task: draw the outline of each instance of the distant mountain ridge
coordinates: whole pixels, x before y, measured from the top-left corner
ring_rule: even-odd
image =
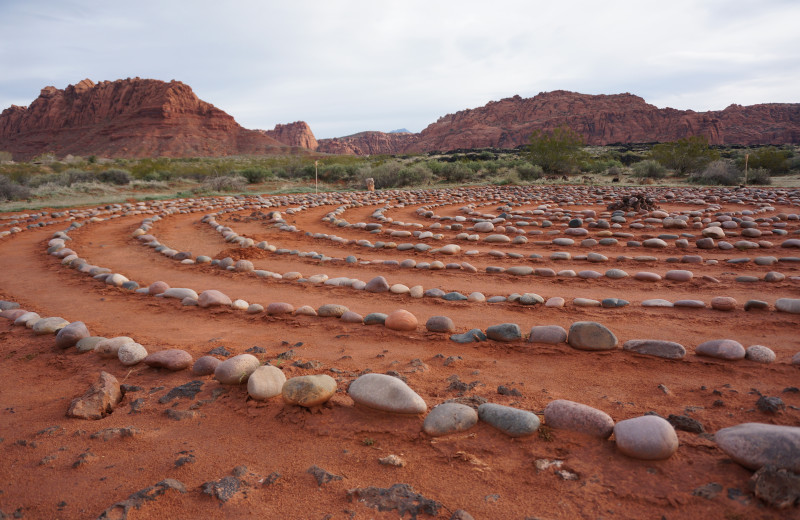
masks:
[[[119,157],[178,157],[279,154],[315,151],[323,153],[363,155],[420,153],[477,148],[511,148],[526,144],[533,130],[551,130],[565,124],[583,136],[586,143],[592,145],[672,141],[692,135],[705,135],[711,143],[747,145],[800,143],[800,103],[777,103],[746,106],[732,105],[721,111],[698,112],[668,108],[660,109],[631,94],[591,95],[562,91],[541,93],[531,98],[515,96],[443,116],[417,134],[400,129],[389,132],[366,131],[344,137],[317,140],[308,124],[302,121],[278,125],[272,130],[249,130],[242,127],[228,114],[197,97],[189,86],[177,81],[166,82],[149,79],[129,79],[96,83],[87,79],[63,89],[46,87],[29,107],[11,106],[0,113],[0,150],[11,152],[16,160],[26,160],[48,151],[60,156],[68,155]]]
[[[384,134],[369,132],[343,138],[320,140],[318,150],[331,153],[350,153],[361,155],[380,153],[397,154],[480,148],[513,148],[527,143],[533,130],[550,130],[565,124],[583,136],[588,145],[603,145],[621,143],[666,142],[694,135],[705,135],[712,144],[758,145],[800,143],[800,103],[764,104],[748,106],[732,105],[721,111],[698,112],[668,108],[660,109],[629,93],[609,95],[590,95],[564,91],[554,91],[539,94],[531,98],[513,97],[491,102],[484,106],[445,115],[417,134]]]

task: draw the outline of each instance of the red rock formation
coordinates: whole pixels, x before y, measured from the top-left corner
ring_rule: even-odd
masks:
[[[293,123],[276,125],[273,130],[261,130],[260,132],[284,144],[289,146],[306,148],[310,150],[317,150],[318,143],[308,124],[303,121],[298,121]]]
[[[386,133],[374,131],[367,131],[345,137],[319,140],[318,151],[333,154],[369,155],[386,154],[399,154],[414,146],[419,139],[419,134],[409,133]]]
[[[722,111],[700,112],[675,110],[670,108],[660,109],[631,94],[603,95],[587,95],[563,91],[555,91],[528,98],[517,96],[490,103],[480,108],[466,110],[444,116],[418,134],[401,134],[404,138],[393,140],[391,134],[368,132],[331,140],[320,140],[319,150],[332,153],[383,154],[421,153],[437,150],[444,151],[462,148],[512,148],[526,143],[533,130],[551,130],[565,124],[583,135],[587,144],[597,145],[639,142],[666,142],[693,135],[706,135],[712,144],[783,144],[800,142],[800,104],[764,104],[745,107],[733,105]]]
[[[242,128],[231,116],[198,98],[189,86],[177,81],[166,82],[136,78],[95,84],[88,79],[62,90],[51,87],[43,88],[40,95],[29,107],[12,106],[0,113],[0,150],[10,151],[16,159],[28,159],[45,152],[53,152],[56,156],[75,155],[96,155],[108,157],[143,157],[164,156],[175,157],[278,153],[287,151],[288,147],[259,132]]]

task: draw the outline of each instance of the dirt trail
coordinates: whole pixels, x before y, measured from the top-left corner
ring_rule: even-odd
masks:
[[[774,300],[800,295],[796,263],[767,267],[724,265],[726,258],[755,254],[671,249],[654,253],[661,260],[653,265],[613,260],[632,251],[621,245],[598,250],[611,260],[598,266],[584,261],[552,262],[545,253],[564,249],[529,245],[496,248],[546,256],[540,263],[480,256],[468,260],[479,272],[406,270],[384,265],[355,265],[241,250],[260,269],[353,277],[366,281],[379,274],[394,282],[490,295],[529,291],[567,299],[565,309],[447,301],[265,279],[204,265],[181,265],[130,237],[146,214],[91,223],[71,232],[69,246],[88,262],[112,269],[145,286],[157,280],[196,290],[215,289],[252,303],[289,302],[296,306],[341,303],[361,314],[407,309],[421,321],[415,332],[395,332],[382,327],[347,324],[332,318],[252,315],[228,309],[204,309],[108,286],[65,266],[44,251],[53,232],[67,225],[27,231],[0,240],[0,299],[16,301],[25,309],[85,322],[93,335],[133,337],[150,351],[180,347],[197,358],[222,345],[234,355],[253,349],[259,360],[280,366],[287,376],[326,373],[338,378],[339,391],[327,405],[311,410],[285,405],[280,398],[259,402],[248,398],[246,387],[221,385],[210,377],[122,364],[70,349],[56,352],[53,339],[0,319],[0,507],[7,516],[19,510],[24,518],[97,518],[108,506],[169,477],[184,483],[187,493],[171,492],[129,512],[128,518],[399,518],[397,511],[382,512],[346,498],[349,489],[405,483],[442,505],[439,519],[462,507],[476,518],[775,518],[776,511],[761,508],[746,487],[752,473],[729,460],[708,434],[746,421],[800,426],[800,393],[783,390],[798,386],[798,369],[789,359],[800,350],[800,316],[786,313],[742,311],[741,304],[750,299]],[[552,399],[570,399],[601,409],[618,421],[651,412],[689,416],[701,423],[708,435],[678,431],[680,450],[666,461],[641,461],[619,454],[613,440],[596,440],[570,431],[543,428],[539,435],[513,440],[482,422],[465,433],[433,438],[421,433],[422,416],[407,417],[362,409],[345,394],[348,383],[365,371],[399,373],[431,408],[447,399],[472,396],[540,413]],[[690,353],[676,362],[622,351],[586,352],[561,345],[487,342],[462,345],[424,329],[426,319],[437,314],[452,317],[459,332],[506,322],[519,323],[525,335],[532,326],[591,321],[607,324],[620,340],[656,338],[680,342]],[[372,251],[229,219],[227,214],[217,219],[241,234],[262,238],[281,247],[369,259],[440,258],[388,250]],[[487,265],[638,271],[693,270],[696,278],[689,282],[514,277],[484,273]],[[151,232],[172,248],[216,256],[236,250],[208,225],[199,223],[204,213],[166,215]],[[81,395],[103,369],[133,387],[113,414],[97,422],[65,418],[70,399]],[[692,352],[701,341],[726,337],[771,347],[778,356],[774,364],[702,358]],[[709,300],[718,294],[738,299],[738,310],[644,308],[638,303],[650,298]],[[365,231],[337,228],[319,221],[332,207],[326,205],[297,213],[293,221],[300,230],[375,240]],[[248,483],[225,504],[201,492],[204,483],[229,476],[236,466],[247,466],[239,481]],[[616,309],[572,306],[573,298],[626,298],[632,305]],[[196,379],[203,383],[196,397],[159,402],[170,389]],[[733,282],[734,276],[772,270],[787,274],[785,282]],[[781,397],[787,408],[773,415],[755,408],[759,394]],[[559,460],[578,480],[565,480],[552,470],[536,471],[538,459]],[[666,257],[694,254],[721,260],[719,265],[666,263]],[[433,221],[416,217],[414,205],[387,212],[397,220],[421,223],[426,230]],[[134,427],[134,436],[103,441],[90,436],[101,429]],[[343,478],[319,486],[307,471],[313,464]],[[374,205],[345,211],[349,222],[369,221]],[[697,496],[695,490],[715,481],[723,490],[710,499]],[[377,460],[392,453],[404,459],[405,467],[382,466]],[[456,215],[461,203],[442,209],[439,214]],[[762,253],[790,257],[791,251],[772,249]],[[720,278],[718,285],[701,279],[703,273]],[[445,231],[444,243],[455,242],[455,232]],[[271,474],[275,483],[260,483]]]

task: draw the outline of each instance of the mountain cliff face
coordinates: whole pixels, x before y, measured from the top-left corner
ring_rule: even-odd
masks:
[[[189,86],[177,81],[168,82],[136,78],[95,83],[88,79],[62,90],[45,86],[38,98],[28,107],[11,106],[0,114],[0,150],[10,151],[16,160],[25,160],[45,152],[52,152],[57,156],[72,155],[98,155],[108,157],[155,157],[221,156],[239,154],[279,153],[288,148],[267,135],[240,127],[231,116],[198,98]]]
[[[551,130],[565,124],[585,137],[586,143],[594,145],[643,142],[666,142],[693,135],[706,135],[712,144],[736,144],[747,145],[800,143],[800,104],[765,104],[749,106],[732,105],[721,111],[700,112],[658,108],[631,94],[588,95],[564,91],[542,93],[532,98],[511,97],[444,116],[419,133],[397,132],[363,132],[345,137],[316,140],[308,125],[301,121],[275,127],[269,131],[243,129],[231,116],[198,98],[189,86],[182,83],[134,78],[100,83],[84,80],[63,90],[45,86],[38,98],[28,107],[11,106],[0,114],[0,150],[11,152],[16,160],[26,160],[47,151],[57,155],[96,155],[108,157],[175,157],[243,155],[297,152],[299,148],[327,153],[363,155],[419,153],[474,148],[512,148],[526,143],[533,130]]]
[[[310,150],[316,150],[318,147],[318,143],[308,124],[303,121],[298,121],[293,123],[276,125],[273,130],[261,130],[260,132],[284,144],[291,146],[306,148]]]
[[[565,124],[582,135],[587,144],[598,145],[639,142],[666,142],[693,135],[705,135],[711,144],[784,144],[800,142],[800,104],[766,104],[747,106],[732,105],[721,111],[700,112],[676,110],[670,108],[660,109],[631,94],[603,95],[588,95],[562,91],[555,91],[528,98],[516,96],[489,103],[483,107],[461,111],[442,117],[418,134],[403,134],[403,139],[393,140],[390,133],[368,132],[336,139],[319,141],[319,150],[332,153],[383,154],[418,153],[466,148],[512,148],[526,143],[533,130],[551,130]]]

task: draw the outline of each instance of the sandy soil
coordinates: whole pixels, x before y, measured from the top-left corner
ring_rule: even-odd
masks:
[[[800,221],[784,220],[789,236],[764,236],[777,247],[752,252],[688,249],[647,249],[618,246],[594,247],[538,245],[532,242],[562,236],[566,221],[553,221],[560,235],[529,235],[530,243],[517,245],[456,241],[457,231],[441,229],[443,241],[421,240],[434,246],[458,242],[463,252],[452,257],[391,249],[372,250],[304,235],[304,231],[334,234],[349,239],[421,242],[342,227],[320,220],[339,203],[283,215],[302,232],[282,232],[262,219],[246,220],[256,209],[236,206],[216,219],[242,235],[283,248],[316,252],[340,259],[352,254],[363,260],[467,261],[479,269],[474,275],[460,270],[433,271],[316,260],[234,247],[200,219],[211,210],[164,215],[151,231],[163,244],[198,255],[252,259],[256,269],[368,279],[381,274],[393,282],[489,296],[528,292],[567,299],[565,308],[446,301],[260,278],[207,265],[183,265],[148,248],[130,235],[149,214],[135,214],[91,223],[70,232],[69,246],[87,261],[123,274],[144,287],[157,280],[196,290],[215,289],[252,303],[288,302],[298,306],[341,303],[359,314],[407,309],[420,319],[416,332],[396,332],[383,327],[346,324],[332,318],[255,315],[229,309],[204,309],[109,286],[67,267],[45,251],[54,231],[67,229],[68,222],[23,231],[0,239],[0,297],[43,315],[84,321],[94,336],[130,336],[152,352],[169,348],[185,349],[197,358],[222,345],[233,355],[260,346],[259,360],[279,365],[287,377],[324,372],[337,378],[339,391],[326,405],[310,410],[285,404],[280,398],[261,402],[249,399],[246,386],[222,386],[211,377],[123,364],[71,349],[56,350],[53,339],[0,319],[0,512],[22,518],[97,518],[111,505],[167,478],[182,482],[187,492],[170,491],[127,512],[127,518],[399,518],[398,510],[380,511],[347,497],[350,489],[406,483],[423,496],[441,504],[438,519],[464,508],[476,519],[645,518],[794,518],[799,512],[767,509],[747,490],[751,472],[732,462],[713,442],[714,431],[748,421],[800,426],[800,393],[784,390],[800,385],[800,371],[790,360],[800,349],[800,316],[770,311],[744,312],[744,301],[800,297],[800,264],[780,263],[770,267],[728,264],[728,258],[800,255],[776,246],[800,229]],[[400,373],[431,407],[452,398],[472,396],[541,413],[552,399],[570,399],[601,409],[618,421],[653,411],[662,416],[687,415],[703,424],[706,433],[677,432],[681,448],[666,461],[641,461],[619,454],[614,443],[544,426],[535,436],[513,440],[483,422],[465,433],[433,438],[421,432],[422,416],[401,416],[360,408],[346,395],[347,384],[364,371]],[[459,332],[506,322],[519,323],[525,334],[535,325],[596,321],[607,325],[621,341],[650,338],[680,342],[689,354],[677,362],[623,351],[583,352],[566,345],[486,342],[462,345],[424,329],[425,320],[438,314],[451,317]],[[485,273],[485,267],[514,265],[580,270],[620,268],[628,272],[690,269],[696,276],[688,282],[526,277]],[[68,405],[95,381],[102,370],[133,386],[114,413],[97,422],[65,417]],[[769,346],[778,358],[768,366],[748,360],[726,361],[694,355],[696,345],[717,337]],[[737,310],[641,307],[646,298],[710,300],[714,296],[733,296],[739,303]],[[418,216],[419,202],[387,210],[385,229],[408,229],[397,222],[420,223],[426,231],[436,220]],[[202,492],[203,484],[229,476],[239,466],[240,489],[227,503]],[[618,298],[632,302],[624,308],[574,307],[573,298]],[[594,250],[610,258],[600,265],[583,260],[551,261],[549,253],[568,250],[574,256]],[[159,401],[170,389],[196,379],[203,383],[196,397]],[[382,204],[350,208],[338,217],[353,222],[375,222],[371,214]],[[771,415],[755,408],[759,394],[781,397],[787,409]],[[578,478],[567,481],[552,469],[536,471],[538,459],[558,460]],[[784,282],[736,282],[736,275],[763,275],[772,269],[786,275]],[[436,215],[455,217],[466,203],[442,197]],[[131,437],[92,438],[99,430],[130,427],[136,430]],[[314,465],[343,478],[320,485],[307,470]],[[688,253],[720,261],[716,265],[667,262]],[[626,224],[622,230],[638,239],[682,230],[632,229]],[[760,217],[799,212],[785,197]],[[543,255],[540,260],[489,257],[490,250]],[[585,200],[564,209],[605,211],[603,202]],[[666,211],[703,210],[703,206],[674,201],[662,205]],[[754,201],[722,204],[721,210],[735,212],[759,207]],[[710,483],[722,488],[712,499],[696,495],[695,490]],[[405,467],[384,466],[377,461],[392,453],[405,460]],[[547,194],[514,210],[533,210],[549,198]],[[619,256],[653,255],[658,261],[617,260]],[[450,388],[453,375],[472,388],[462,392]],[[499,214],[500,198],[477,211]],[[197,412],[177,421],[166,414],[170,410]],[[297,368],[295,361],[319,361],[318,368]],[[520,395],[500,395],[500,385],[517,390]],[[278,355],[292,349],[296,357],[279,361]]]

